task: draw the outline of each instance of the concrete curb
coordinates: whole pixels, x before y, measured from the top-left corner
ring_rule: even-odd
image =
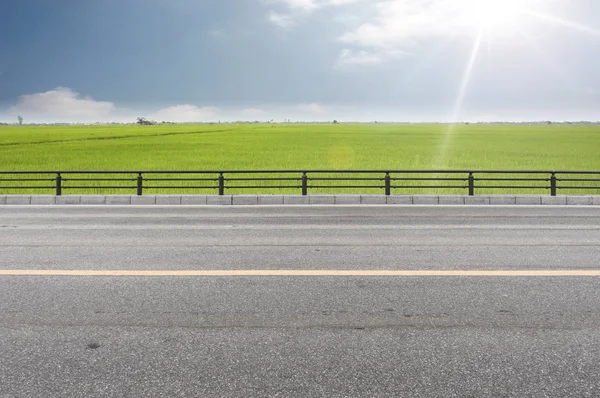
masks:
[[[61,196],[43,195],[0,195],[0,205],[258,205],[386,205],[406,205],[410,204],[417,205],[537,205],[600,206],[600,195],[580,196],[514,195],[479,195],[475,196],[459,195],[393,195],[389,196],[379,195],[310,195],[306,196],[294,195],[148,195],[141,196],[129,195],[65,195]]]

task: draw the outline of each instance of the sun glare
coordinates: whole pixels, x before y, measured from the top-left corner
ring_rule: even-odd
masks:
[[[497,30],[508,29],[518,25],[523,9],[523,4],[528,0],[463,0],[464,4],[464,13],[463,17],[466,23],[478,29],[490,29]]]
[[[457,95],[452,116],[452,123],[448,125],[443,140],[438,148],[437,156],[435,161],[436,167],[441,168],[446,166],[446,155],[451,147],[456,124],[460,123],[463,106],[482,45],[487,43],[488,54],[491,54],[492,43],[496,38],[509,39],[512,44],[517,37],[521,39],[529,37],[528,30],[534,29],[540,22],[544,22],[561,27],[565,27],[594,36],[600,36],[600,31],[585,25],[546,13],[545,6],[549,4],[549,0],[447,0],[449,6],[456,17],[456,25],[462,28],[467,28],[470,32],[475,31],[473,48],[470,54]],[[533,42],[534,51],[541,51]],[[563,73],[568,79],[570,75]]]

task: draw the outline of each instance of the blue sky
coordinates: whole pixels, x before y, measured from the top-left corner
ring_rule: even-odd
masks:
[[[293,120],[393,121],[600,120],[600,2],[594,0],[156,0],[0,0],[0,121],[15,122],[17,114],[32,122],[51,121],[132,121],[138,116],[174,121]]]

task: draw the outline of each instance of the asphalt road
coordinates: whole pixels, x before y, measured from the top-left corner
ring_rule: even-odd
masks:
[[[600,207],[428,207],[424,206],[186,207],[66,207],[0,206],[0,272],[0,340],[0,397],[135,396],[250,396],[561,397],[600,397],[600,280],[596,277],[572,277],[569,271],[600,270]],[[187,270],[300,270],[308,272],[339,270],[430,270],[434,275],[414,277],[380,276],[160,276],[132,277],[11,275],[15,271],[108,270],[182,271]],[[435,271],[465,271],[488,270],[553,270],[565,273],[562,277],[501,277],[435,276]]]

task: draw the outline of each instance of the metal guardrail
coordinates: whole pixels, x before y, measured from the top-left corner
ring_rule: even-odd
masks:
[[[188,190],[192,189],[213,190],[220,195],[224,195],[227,190],[268,190],[279,189],[296,190],[303,195],[307,195],[310,190],[329,189],[342,190],[346,189],[373,190],[380,190],[387,196],[398,190],[434,189],[443,190],[463,190],[472,197],[478,189],[495,190],[503,189],[534,190],[545,190],[555,197],[560,190],[597,190],[600,194],[600,171],[480,170],[347,170],[274,170],[159,171],[0,171],[0,192],[4,190],[14,192],[19,190],[54,191],[58,197],[66,190],[131,190],[141,195],[150,190]],[[166,183],[177,183],[180,185],[170,185]]]

